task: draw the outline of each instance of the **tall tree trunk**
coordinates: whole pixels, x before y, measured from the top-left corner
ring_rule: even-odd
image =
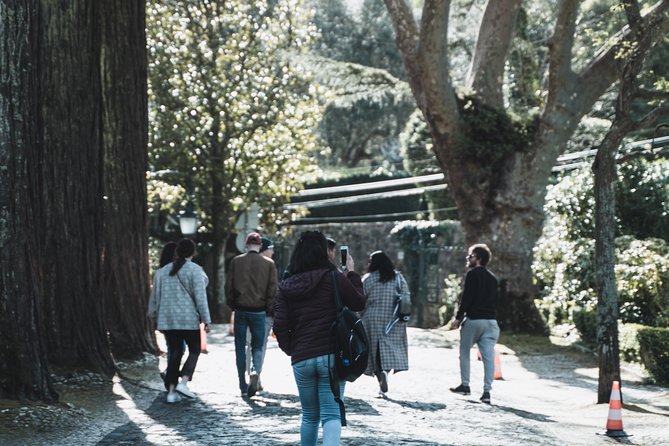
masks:
[[[101,103],[99,2],[95,0],[40,0],[42,23],[40,50],[40,83],[43,94],[42,114],[44,121],[43,139],[45,150],[41,173],[43,177],[41,206],[44,210],[44,224],[36,230],[41,232],[46,260],[44,274],[45,312],[48,328],[49,357],[54,364],[70,366],[86,365],[110,373],[114,371],[104,314],[104,296],[101,292],[102,281],[101,266],[103,239],[103,202],[105,191],[103,185],[102,110]]]
[[[594,177],[595,212],[595,230],[596,236],[595,253],[596,278],[598,290],[597,323],[597,338],[599,369],[598,403],[604,403],[609,401],[612,382],[620,379],[620,369],[618,328],[619,308],[615,274],[615,194],[616,172],[615,155],[618,144],[608,144],[606,140],[599,148],[593,165]]]
[[[101,44],[103,144],[104,148],[103,183],[104,193],[104,247],[102,265],[102,291],[106,308],[106,319],[114,356],[127,358],[138,357],[143,351],[157,351],[154,333],[145,317],[149,293],[146,188],[148,122],[147,101],[147,68],[145,22],[145,1],[110,0],[100,3],[100,19],[103,23]]]
[[[0,114],[0,377],[0,398],[54,400],[58,397],[51,383],[44,339],[45,326],[39,312],[41,305],[41,250],[36,229],[40,215],[39,202],[40,179],[34,166],[39,165],[41,155],[38,72],[39,36],[38,11],[31,0],[0,0]]]

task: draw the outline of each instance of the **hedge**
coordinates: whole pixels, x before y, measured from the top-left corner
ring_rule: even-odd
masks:
[[[645,366],[656,383],[664,385],[669,385],[669,328],[651,327],[643,327],[638,329],[637,336],[642,364]]]
[[[665,385],[669,385],[669,328],[657,327],[650,327],[639,324],[629,324],[619,323],[619,348],[621,359],[628,362],[636,362],[642,364],[649,373],[654,382]],[[596,333],[597,326],[595,310],[583,310],[573,312],[573,319],[581,337],[581,342],[591,348],[595,349],[597,344]]]

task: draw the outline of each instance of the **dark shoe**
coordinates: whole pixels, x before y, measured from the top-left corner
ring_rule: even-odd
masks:
[[[481,402],[485,403],[490,404],[491,402],[490,392],[486,391],[484,391],[480,399]]]
[[[469,386],[466,386],[462,384],[454,388],[450,388],[451,392],[460,394],[465,395],[470,395],[471,391]]]
[[[383,371],[379,374],[378,378],[381,392],[385,393],[388,392],[388,373],[387,371]]]
[[[258,384],[259,376],[256,374],[252,374],[250,377],[250,382],[249,386],[247,390],[247,397],[251,397],[255,395],[258,389]]]

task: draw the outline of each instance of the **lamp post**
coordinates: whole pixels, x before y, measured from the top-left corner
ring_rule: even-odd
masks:
[[[185,210],[180,211],[179,216],[179,222],[181,233],[185,236],[191,236],[196,234],[197,230],[198,220],[193,203],[189,201],[186,206]]]

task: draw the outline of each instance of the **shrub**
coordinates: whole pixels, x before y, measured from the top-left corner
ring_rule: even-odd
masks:
[[[638,330],[638,336],[641,360],[657,384],[669,385],[669,328],[647,327],[643,327]]]
[[[581,341],[587,346],[593,348],[597,345],[597,314],[595,309],[582,309],[573,311],[572,316],[574,324],[581,337]]]
[[[644,328],[644,326],[640,324],[634,324],[618,323],[619,335],[619,349],[621,357],[624,361],[642,364],[643,362],[640,353],[640,347],[638,337],[638,333],[640,329]]]

